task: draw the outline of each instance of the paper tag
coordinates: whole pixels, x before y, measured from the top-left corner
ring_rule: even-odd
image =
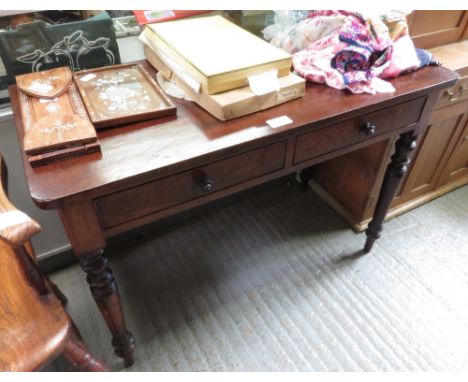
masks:
[[[277,91],[279,90],[279,84],[277,75],[278,71],[276,70],[277,69],[255,75],[253,75],[248,77],[249,86],[253,93],[259,96],[265,94]]]
[[[285,116],[282,116],[268,120],[266,122],[269,126],[273,128],[277,128],[291,123],[294,122],[288,116],[284,115]]]
[[[86,82],[92,79],[97,76],[94,73],[90,73],[80,78],[81,83],[82,82]]]

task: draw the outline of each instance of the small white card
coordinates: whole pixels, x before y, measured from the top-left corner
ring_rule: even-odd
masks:
[[[284,115],[282,116],[268,120],[265,122],[272,128],[276,128],[289,124],[293,122],[293,120],[288,117],[289,116]]]
[[[279,91],[279,84],[277,75],[278,73],[277,69],[255,75],[253,75],[248,77],[249,86],[253,93],[258,96],[276,91]]]

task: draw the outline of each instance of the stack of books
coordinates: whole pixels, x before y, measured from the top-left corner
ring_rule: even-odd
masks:
[[[290,72],[292,61],[291,56],[219,15],[148,24],[139,39],[144,43],[145,54],[148,61],[169,80],[175,83],[195,102],[221,120],[227,120],[280,104],[303,95],[305,87],[305,80]]]

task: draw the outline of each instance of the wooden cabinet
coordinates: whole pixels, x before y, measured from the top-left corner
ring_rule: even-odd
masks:
[[[425,10],[423,11],[413,11],[408,17],[409,30],[414,42],[417,47],[426,49],[458,41],[462,39],[466,38],[468,19],[468,11],[464,10]]]
[[[464,179],[468,173],[465,171],[468,159],[467,144],[463,145],[464,141],[463,131],[465,133],[468,116],[468,100],[434,111],[426,133],[419,142],[419,149],[415,154],[410,172],[401,190],[392,203],[393,214],[399,213],[398,208],[410,202],[414,202],[417,198],[424,197],[419,204],[445,193],[438,189],[452,185],[454,189],[459,184],[453,183],[460,179],[464,184],[468,179]]]
[[[468,102],[465,102],[465,113],[463,117],[463,122],[459,124],[462,127],[460,136],[459,136],[455,147],[448,161],[443,170],[438,183],[442,185],[461,181],[460,182],[465,183],[468,176],[468,122],[467,124],[468,116]]]
[[[389,209],[387,219],[398,215],[463,185],[468,183],[468,40],[432,49],[433,54],[449,68],[458,72],[461,77],[456,84],[441,94],[425,133],[419,137],[409,170]],[[365,229],[375,209],[375,204],[386,167],[392,153],[393,142],[388,140],[321,164],[312,168],[312,188],[358,231]]]

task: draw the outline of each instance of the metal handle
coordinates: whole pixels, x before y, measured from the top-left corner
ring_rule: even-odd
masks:
[[[362,125],[361,130],[365,135],[375,135],[376,131],[376,126],[373,124],[369,122],[367,122]]]
[[[198,181],[198,182],[203,192],[209,192],[213,190],[214,186],[214,181],[209,178],[206,176],[202,178]]]
[[[468,86],[467,84],[463,84],[463,85],[459,87],[459,96],[462,96],[464,92],[464,91],[468,90]]]
[[[468,88],[468,85],[464,84],[461,87],[460,85],[458,89],[458,93],[456,96],[452,89],[447,90],[448,100],[450,102],[454,102],[458,100]]]
[[[457,100],[458,100],[458,96],[456,96],[452,89],[448,89],[450,90],[447,90],[448,100],[449,102],[453,102]]]

